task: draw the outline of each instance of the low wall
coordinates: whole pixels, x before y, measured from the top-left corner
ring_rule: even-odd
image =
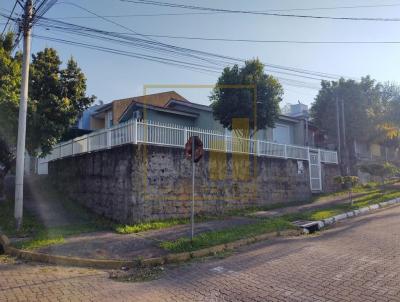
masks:
[[[146,220],[189,216],[192,196],[191,186],[192,180],[192,169],[191,162],[185,159],[183,149],[150,145],[126,145],[106,150],[84,154],[55,161],[49,163],[49,175],[59,189],[72,198],[98,213],[114,220],[125,223],[131,223]],[[311,196],[308,165],[307,161],[302,162],[303,169],[299,169],[298,160],[260,157],[206,151],[204,156],[195,167],[195,195],[196,213],[222,213],[229,210],[253,206],[260,206],[280,202],[287,202],[297,200],[308,200]],[[336,174],[332,172],[337,165],[329,165],[326,175]],[[330,179],[324,180],[324,187],[331,189]]]

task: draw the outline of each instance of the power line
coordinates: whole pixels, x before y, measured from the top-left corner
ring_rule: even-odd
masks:
[[[34,37],[40,39],[60,43],[71,45],[94,50],[102,52],[130,57],[138,59],[143,59],[149,61],[182,68],[197,71],[215,74],[221,73],[221,70],[217,68],[201,66],[201,65],[196,66],[190,65],[180,61],[172,60],[159,57],[146,55],[129,51],[125,51],[113,48],[110,48],[86,43],[62,39],[45,36],[37,35],[35,33]],[[282,82],[282,84],[300,88],[305,88],[315,90],[319,89],[319,87],[310,83],[305,82],[282,77],[278,76],[274,76]]]
[[[99,39],[110,42],[116,42],[120,44],[142,48],[152,52],[161,53],[167,53],[174,57],[185,57],[206,62],[207,63],[206,69],[210,64],[223,67],[227,66],[231,66],[237,62],[244,62],[244,59],[236,58],[185,48],[179,47],[172,45],[158,42],[129,37],[126,34],[107,32],[61,21],[35,16],[39,26],[54,28],[58,30],[64,31],[83,36],[87,36],[92,38]],[[264,64],[270,72],[321,81],[324,78],[336,79],[341,76],[331,74],[290,67],[276,65],[265,63]],[[193,64],[187,61],[182,63],[196,66],[197,63]],[[145,35],[134,32],[136,35],[145,36]],[[315,78],[316,76],[320,78]]]
[[[123,2],[128,2],[138,4],[151,5],[156,6],[185,9],[216,12],[220,12],[238,14],[264,15],[265,16],[288,17],[299,18],[320,19],[335,20],[358,21],[376,21],[395,22],[399,22],[400,18],[385,18],[373,17],[375,18],[367,17],[341,17],[323,16],[307,15],[291,14],[287,14],[268,12],[262,12],[243,10],[233,10],[217,8],[203,7],[198,6],[164,2],[148,0],[119,0]]]
[[[2,32],[1,35],[3,35],[7,27],[14,12],[17,4],[18,4],[18,1],[16,0],[9,16],[7,19],[6,23]]]
[[[62,21],[47,18],[43,18],[39,24],[47,29],[48,28],[56,28],[57,30],[68,31],[75,34],[82,35],[87,35],[94,32],[95,34],[114,38],[117,37],[121,43],[125,43],[129,40],[129,43],[136,43],[135,46],[157,48],[157,51],[166,51],[170,52],[172,51],[176,53],[178,51],[180,55],[198,55],[218,58],[219,59],[227,60],[234,63],[239,62],[244,62],[244,59],[230,57],[186,48],[179,47],[169,44],[145,40],[133,37],[131,34],[111,32],[108,32],[100,30],[69,23]],[[325,73],[290,67],[268,64],[266,62],[265,66],[277,69],[281,69],[301,74],[306,74],[319,77],[336,79],[342,76],[341,75],[337,75]],[[97,36],[93,38],[98,38]]]
[[[232,61],[232,60],[237,61],[245,62],[245,60],[226,56],[222,56],[217,54],[213,54],[208,52],[198,51],[187,48],[178,47],[170,44],[161,43],[158,41],[150,38],[151,42],[144,41],[144,43],[152,43],[153,50],[160,51],[168,51],[166,52],[177,54],[177,52],[185,53],[185,55],[190,57],[211,63],[216,63],[202,57],[200,59],[199,56],[209,56],[216,57],[220,60],[221,59]],[[132,33],[140,36],[146,39],[146,36],[131,29],[121,24],[103,17],[88,9],[77,4],[63,1],[65,2],[59,2],[59,4],[64,4],[71,5],[87,12],[96,17],[104,20],[120,27],[128,30]],[[306,74],[314,76],[327,77],[333,79],[340,77],[341,76],[324,73],[297,69],[277,66],[278,65],[265,64],[265,66],[271,67],[277,69],[282,69],[293,72]],[[73,29],[83,29],[93,31],[93,29],[55,20],[52,21],[75,27]],[[121,37],[121,33],[116,33],[108,32],[107,35],[120,34],[119,38],[127,39],[125,37]],[[143,41],[140,41],[142,47],[144,48]],[[224,62],[227,66],[229,63]],[[299,76],[297,73],[295,76]],[[306,78],[310,78],[308,75]],[[156,46],[156,49],[153,47]],[[96,31],[97,33],[100,31]]]
[[[400,44],[400,41],[315,41],[293,40],[265,40],[243,39],[216,38],[185,36],[164,35],[158,34],[139,34],[142,36],[148,37],[167,38],[172,39],[193,40],[210,41],[233,42],[237,42],[260,43],[276,43],[309,44]]]
[[[369,8],[392,7],[400,6],[400,4],[379,4],[375,5],[367,5],[347,6],[325,7],[303,8],[281,9],[270,9],[262,11],[252,11],[250,12],[259,13],[277,12],[294,11],[302,11],[325,10],[346,9]],[[162,13],[140,14],[133,14],[111,15],[104,15],[101,17],[114,18],[119,18],[142,17],[148,17],[171,16],[177,16],[200,15],[211,15],[226,14],[231,12],[186,12],[184,13]],[[62,20],[63,19],[92,19],[97,17],[89,16],[67,16],[63,17],[57,17],[56,19]]]

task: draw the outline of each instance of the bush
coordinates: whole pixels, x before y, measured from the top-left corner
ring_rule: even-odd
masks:
[[[372,163],[360,165],[359,168],[361,172],[371,174],[369,175],[380,177],[383,183],[385,179],[386,178],[391,177],[397,175],[400,171],[400,169],[396,166],[390,163],[387,162],[383,164],[379,163]]]

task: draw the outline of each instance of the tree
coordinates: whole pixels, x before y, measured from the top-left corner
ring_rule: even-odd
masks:
[[[27,125],[27,139],[26,146],[29,153],[34,154],[40,149],[43,155],[49,152],[54,144],[57,143],[70,126],[76,122],[77,118],[94,100],[94,96],[86,97],[86,78],[74,59],[70,58],[65,69],[60,68],[62,63],[55,49],[47,48],[33,55],[30,70],[30,74]],[[13,38],[12,33],[0,37],[0,142],[1,154],[15,153],[15,149],[17,134],[20,86],[21,80],[21,53],[12,54]],[[8,165],[3,156],[0,160],[2,166]]]
[[[381,110],[380,115],[381,116],[377,117],[377,122],[375,136],[375,141],[388,147],[399,147],[400,143],[400,86],[394,83],[387,82],[381,86]]]
[[[279,112],[279,103],[282,101],[283,89],[278,80],[271,76],[264,73],[264,65],[257,59],[246,61],[244,66],[240,68],[235,64],[232,68],[226,67],[219,78],[217,84],[210,97],[214,118],[219,121],[226,128],[232,130],[232,123],[234,118],[249,118],[249,126],[253,133],[258,129],[264,129],[267,127],[274,127],[274,121],[278,118]],[[254,89],[250,88],[235,88],[235,85],[256,85],[256,104],[254,104]],[[224,85],[229,85],[229,88],[225,88]]]
[[[84,75],[73,58],[69,59],[66,69],[60,69],[61,62],[55,49],[47,48],[33,56],[30,77],[30,111],[28,115],[27,148],[30,153],[34,153],[39,147],[43,153],[49,152],[54,144],[58,142],[71,125],[75,123],[79,114],[83,111],[94,101],[94,97],[88,97],[85,95],[86,87],[86,79]]]
[[[355,156],[353,146],[355,140],[371,141],[375,137],[377,121],[381,115],[382,109],[381,85],[368,76],[362,78],[360,82],[353,80],[346,80],[342,78],[337,81],[321,81],[321,87],[315,100],[311,107],[311,116],[315,124],[327,134],[330,141],[337,143],[337,115],[336,98],[339,102],[339,125],[345,124],[346,141],[343,141],[343,135],[341,135],[341,145],[345,143],[348,147],[348,153],[343,152],[342,157],[342,162],[350,158],[350,161],[355,161]],[[344,107],[344,122],[342,118],[342,102]]]
[[[18,116],[18,108],[21,77],[21,66],[19,61],[11,56],[13,35],[10,33],[4,36],[0,36],[0,139],[4,142],[3,147],[6,143],[13,146],[16,142],[17,128],[17,119],[14,117]]]

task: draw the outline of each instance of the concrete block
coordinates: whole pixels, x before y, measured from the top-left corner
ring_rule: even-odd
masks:
[[[335,221],[339,221],[347,218],[347,214],[345,213],[341,214],[340,214],[333,217],[335,220]]]
[[[369,206],[370,211],[371,210],[374,210],[379,209],[379,205],[377,204],[376,204]]]
[[[359,210],[361,214],[362,214],[366,213],[370,211],[369,207],[362,207],[364,208],[360,208]]]
[[[325,225],[329,225],[334,223],[335,221],[336,220],[332,217],[328,218],[323,220],[323,221]]]

